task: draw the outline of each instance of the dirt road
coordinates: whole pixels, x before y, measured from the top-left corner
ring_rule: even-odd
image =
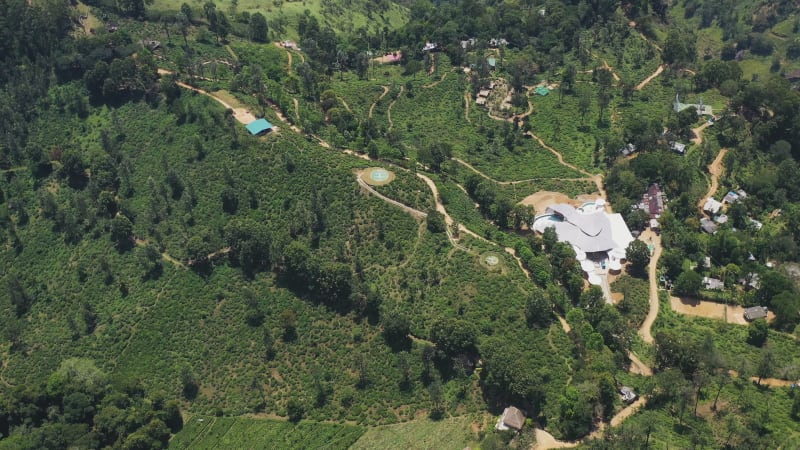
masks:
[[[257,119],[248,109],[233,106],[221,98],[211,93],[199,88],[192,86],[180,81],[176,81],[177,85],[184,88],[207,96],[215,100],[227,109],[233,110],[234,118],[241,123],[246,125]],[[157,69],[158,74],[161,75],[171,74],[174,72],[163,69]]]
[[[387,95],[389,91],[389,87],[387,86],[381,86],[383,89],[383,93],[371,104],[368,115],[369,118],[372,118],[373,115],[373,111],[377,103]]]
[[[657,264],[662,251],[660,236],[656,235],[652,230],[649,229],[641,234],[640,239],[645,242],[654,246],[648,269],[650,290],[649,303],[649,311],[647,316],[641,326],[638,333],[646,343],[651,344],[654,342],[651,332],[652,326],[657,317],[659,308],[657,269]]]
[[[727,305],[719,303],[686,298],[682,298],[670,296],[670,306],[673,311],[683,314],[718,320],[722,320],[728,323],[749,326],[749,322],[744,318],[745,307],[734,305]],[[772,321],[775,317],[773,312],[769,311],[767,317],[767,321]]]
[[[710,126],[712,126],[710,122],[706,121],[700,126],[692,129],[692,133],[696,136],[690,140],[694,143],[692,144],[698,145],[702,144],[703,140],[703,131]]]
[[[660,65],[659,65],[655,72],[649,76],[635,87],[635,91],[640,91],[644,87],[653,79],[663,72],[664,68],[664,64]]]
[[[716,192],[718,188],[718,179],[724,172],[723,159],[729,149],[724,148],[719,151],[717,156],[714,160],[708,167],[709,174],[711,175],[711,182],[707,192],[698,202],[697,207],[702,215],[707,216],[706,212],[703,210],[703,206],[707,198],[713,196]]]
[[[427,213],[423,212],[392,199],[385,196],[376,191],[373,187],[369,185],[362,179],[361,174],[357,178],[358,184],[365,190],[386,202],[397,207],[402,209],[407,212],[411,215],[416,218],[423,218],[427,217]]]

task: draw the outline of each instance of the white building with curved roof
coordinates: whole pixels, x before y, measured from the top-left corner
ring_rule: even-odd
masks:
[[[531,228],[536,231],[542,233],[548,228],[553,227],[560,242],[569,243],[575,251],[582,268],[587,274],[590,284],[599,284],[594,261],[598,261],[602,268],[614,271],[621,270],[627,247],[634,239],[624,220],[619,213],[606,213],[605,208],[605,202],[600,199],[594,203],[588,203],[578,208],[565,204],[556,204],[548,207],[545,214],[535,218]]]

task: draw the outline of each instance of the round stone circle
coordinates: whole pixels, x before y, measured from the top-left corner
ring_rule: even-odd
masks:
[[[364,181],[368,184],[375,186],[380,186],[388,184],[393,181],[395,177],[394,173],[388,170],[381,167],[372,167],[374,168],[369,168],[364,171],[361,176]]]
[[[481,265],[487,269],[492,271],[501,269],[503,265],[503,259],[498,253],[494,252],[487,252],[479,255],[479,261]]]

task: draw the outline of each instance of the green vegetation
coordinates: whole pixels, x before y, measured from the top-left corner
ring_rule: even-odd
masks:
[[[471,425],[475,424],[482,428],[486,426],[487,417],[470,418],[469,415],[437,421],[420,420],[394,425],[370,428],[351,446],[353,450],[382,448],[387,449],[430,448],[460,450],[470,445],[474,445],[477,437],[470,430]]]
[[[798,378],[795,329],[800,321],[796,265],[800,223],[798,165],[800,97],[782,75],[800,66],[799,26],[788,1],[767,5],[709,0],[663,3],[546,2],[541,9],[507,3],[284,2],[203,4],[102,0],[72,7],[59,2],[6,0],[0,9],[0,315],[0,448],[201,448],[274,446],[282,448],[502,447],[512,435],[493,433],[494,416],[509,404],[523,408],[531,422],[511,446],[529,446],[534,422],[561,439],[581,439],[624,408],[618,390],[626,384],[648,399],[644,411],[585,446],[639,449],[644,441],[689,447],[770,448],[797,444],[799,400],[781,384]],[[648,248],[638,240],[628,248],[629,274],[611,286],[623,299],[611,306],[598,286],[588,288],[574,250],[551,230],[539,235],[528,232],[536,211],[520,202],[538,192],[604,195],[634,228],[643,229],[650,216],[636,207],[653,182],[667,194],[667,211],[659,216],[663,249],[659,270],[675,294],[697,294],[735,304],[767,306],[776,318],[746,326],[678,315],[670,310],[665,290],[651,346],[635,334],[648,311]],[[713,178],[718,194],[744,189],[748,195],[726,206],[716,234],[702,233],[699,205]],[[378,165],[395,172],[395,180],[374,190],[426,216],[362,191],[356,178],[361,169]],[[671,111],[676,93],[685,102],[704,101],[719,116],[711,124],[691,110]],[[279,129],[253,138],[241,126],[255,116],[270,119]],[[639,356],[656,374],[648,378],[628,371],[631,350]],[[374,59],[387,51],[400,51],[398,61],[383,66]],[[672,143],[693,141],[684,156],[671,151]],[[271,44],[271,40],[295,39],[302,50]],[[704,277],[721,280],[714,293],[703,286]],[[539,83],[553,87],[547,96],[534,92]],[[621,157],[631,143],[637,153]]]
[[[174,436],[170,442],[170,448],[181,449],[211,449],[236,447],[245,448],[258,448],[269,442],[269,446],[285,449],[348,449],[364,434],[364,428],[352,425],[303,422],[295,423],[265,419],[246,417],[233,418],[206,416],[201,417],[193,416],[179,433]]]

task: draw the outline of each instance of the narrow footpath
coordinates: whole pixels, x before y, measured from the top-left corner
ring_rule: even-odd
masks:
[[[654,340],[651,333],[651,328],[657,317],[659,309],[658,280],[657,277],[657,266],[662,250],[660,236],[655,233],[649,228],[640,237],[641,240],[653,246],[653,250],[648,267],[650,296],[649,294],[649,310],[647,315],[638,332],[646,344],[653,344]]]
[[[708,217],[708,214],[703,210],[703,206],[707,198],[713,196],[716,192],[719,186],[719,177],[721,177],[724,171],[723,159],[727,153],[728,149],[724,148],[719,151],[717,156],[712,163],[708,166],[708,170],[711,177],[709,188],[705,195],[698,201],[697,205],[698,209],[703,216]]]

